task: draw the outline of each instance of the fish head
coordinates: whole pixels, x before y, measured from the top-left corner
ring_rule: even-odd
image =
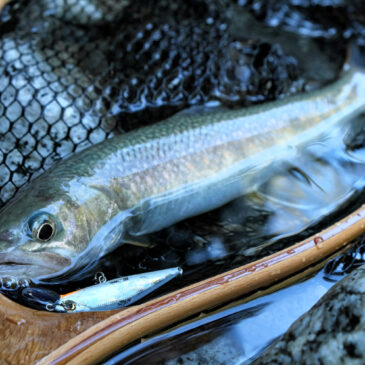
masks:
[[[35,281],[40,278],[47,278],[64,271],[71,266],[74,267],[77,256],[84,251],[90,241],[88,235],[90,227],[89,215],[82,213],[78,204],[67,193],[54,190],[48,186],[48,190],[42,189],[37,185],[25,190],[5,207],[0,213],[0,277],[10,276],[17,278],[26,278]]]

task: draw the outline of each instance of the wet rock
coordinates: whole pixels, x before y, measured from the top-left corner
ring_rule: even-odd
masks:
[[[365,364],[365,354],[363,350],[365,346],[365,264],[354,271],[334,286],[312,309],[297,320],[282,337],[277,340],[263,355],[256,360],[253,364],[337,364],[341,363],[352,364]]]

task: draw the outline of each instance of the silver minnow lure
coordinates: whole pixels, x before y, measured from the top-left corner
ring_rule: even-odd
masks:
[[[57,165],[36,179],[0,212],[0,276],[8,275],[40,280],[86,266],[86,270],[99,258],[124,243],[136,244],[145,242],[145,235],[157,231],[186,218],[214,209],[243,194],[253,190],[262,179],[262,174],[269,172],[272,163],[284,158],[293,158],[300,144],[311,140],[321,133],[365,110],[365,74],[351,67],[338,81],[319,90],[278,101],[241,109],[195,115],[177,115],[157,124],[112,138],[72,156]]]
[[[77,291],[62,295],[55,306],[55,311],[71,313],[79,312],[111,310],[127,306],[134,303],[171,280],[182,274],[182,269],[178,267],[119,278],[99,284],[81,289]]]

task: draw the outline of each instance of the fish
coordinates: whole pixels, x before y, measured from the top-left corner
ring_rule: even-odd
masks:
[[[5,275],[20,278],[28,278],[38,283],[59,277],[71,271],[81,273],[92,269],[100,258],[122,244],[149,245],[148,235],[190,217],[198,215],[221,206],[245,193],[255,190],[265,175],[270,174],[272,164],[278,161],[294,158],[303,143],[307,143],[339,123],[343,123],[365,109],[365,73],[351,65],[338,80],[320,89],[284,99],[245,108],[193,114],[177,114],[163,121],[110,139],[82,151],[59,163],[27,185],[0,213],[0,277]]]
[[[44,288],[34,287],[27,287],[22,290],[21,295],[22,299],[29,305],[37,309],[42,309],[64,313],[70,313],[96,311],[112,310],[131,305],[178,276],[181,276],[183,271],[180,267],[166,269],[123,277],[118,278],[74,291],[69,293],[60,295],[52,290]]]

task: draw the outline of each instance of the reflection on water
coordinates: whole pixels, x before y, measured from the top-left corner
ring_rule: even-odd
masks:
[[[244,304],[238,304],[233,307],[197,320],[173,330],[145,341],[125,351],[106,362],[105,365],[118,364],[164,364],[168,365],[189,364],[243,364],[248,363],[259,354],[279,336],[285,332],[296,319],[311,308],[323,294],[349,270],[365,262],[365,258],[365,237],[356,249],[352,249],[338,258],[331,261],[317,274],[304,281]]]

